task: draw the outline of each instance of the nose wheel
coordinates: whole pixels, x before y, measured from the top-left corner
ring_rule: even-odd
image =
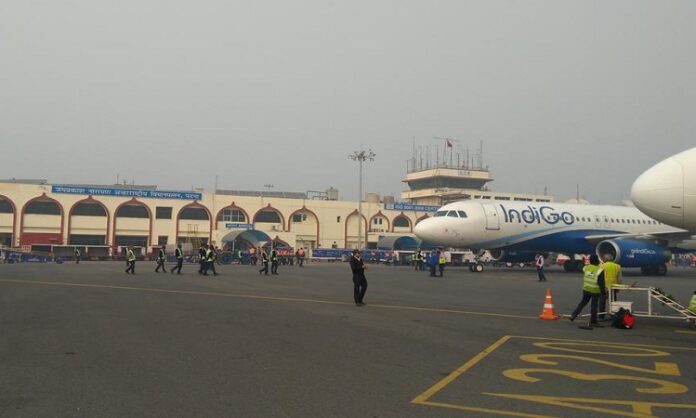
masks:
[[[482,272],[484,271],[484,267],[483,264],[479,263],[473,263],[475,264],[470,264],[469,268],[471,272],[478,273]]]

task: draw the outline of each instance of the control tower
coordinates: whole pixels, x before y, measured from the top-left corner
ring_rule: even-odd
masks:
[[[476,158],[470,158],[467,150],[463,160],[461,154],[455,154],[451,146],[445,145],[444,151],[436,150],[431,153],[430,146],[424,157],[422,148],[417,152],[414,147],[413,157],[407,161],[407,172],[405,177],[402,181],[408,185],[409,190],[401,192],[401,200],[414,204],[439,206],[455,201],[467,199],[484,199],[549,202],[553,200],[551,196],[522,193],[496,192],[491,191],[487,184],[493,180],[488,167],[483,165],[482,151],[478,152]]]

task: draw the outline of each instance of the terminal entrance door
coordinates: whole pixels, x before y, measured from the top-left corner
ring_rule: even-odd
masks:
[[[492,204],[482,204],[486,217],[486,230],[500,230],[500,221],[496,207]]]

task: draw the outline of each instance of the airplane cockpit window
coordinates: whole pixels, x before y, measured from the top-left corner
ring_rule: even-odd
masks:
[[[438,211],[432,216],[436,217],[440,217],[445,216],[447,215],[447,211]]]
[[[449,211],[447,214],[448,217],[458,217],[457,212],[455,211]]]
[[[467,216],[466,212],[462,211],[457,211],[459,215],[459,217],[463,218],[467,218]]]

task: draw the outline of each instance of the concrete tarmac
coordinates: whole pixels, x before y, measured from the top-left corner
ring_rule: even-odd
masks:
[[[366,307],[355,307],[348,264],[309,264],[305,268],[281,266],[279,276],[262,276],[251,266],[217,266],[222,275],[204,277],[196,274],[197,266],[185,265],[183,275],[154,273],[155,263],[138,262],[135,276],[125,275],[123,262],[0,265],[0,416],[5,417],[308,417],[422,417],[545,416],[564,417],[649,416],[690,417],[696,415],[696,331],[684,321],[637,318],[636,329],[578,329],[578,322],[538,320],[547,287],[552,289],[556,311],[569,314],[581,298],[581,276],[554,269],[547,270],[548,282],[538,283],[533,269],[492,269],[476,274],[463,269],[447,268],[444,278],[433,278],[405,267],[369,266]],[[624,282],[658,286],[685,303],[696,288],[696,271],[675,269],[666,277],[651,278],[628,272]],[[646,304],[644,294],[634,294],[637,309]]]

